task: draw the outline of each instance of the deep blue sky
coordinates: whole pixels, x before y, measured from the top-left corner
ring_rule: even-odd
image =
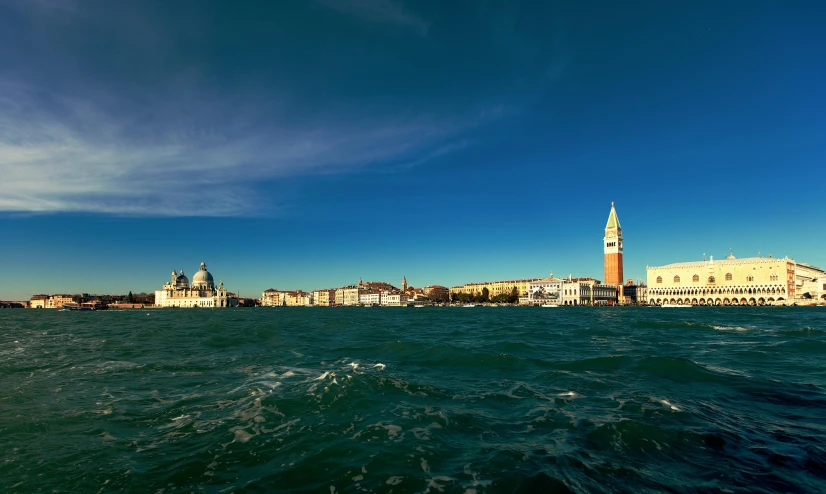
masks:
[[[0,299],[24,299],[35,293],[120,293],[157,290],[175,268],[192,274],[202,260],[230,288],[252,296],[267,288],[311,290],[366,280],[407,281],[416,286],[557,274],[602,278],[602,236],[611,201],[615,201],[625,236],[625,277],[644,278],[646,266],[715,256],[771,254],[826,267],[823,190],[826,173],[826,2],[611,2],[319,0],[273,2],[0,0]]]

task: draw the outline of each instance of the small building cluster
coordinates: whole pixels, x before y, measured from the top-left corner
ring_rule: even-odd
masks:
[[[58,309],[63,308],[65,304],[73,303],[73,299],[71,295],[65,294],[61,294],[57,295],[34,295],[29,302],[29,308],[46,309]]]
[[[271,288],[262,293],[261,306],[318,306],[322,307],[337,306],[404,306],[421,303],[425,300],[432,302],[447,302],[449,292],[447,288],[439,285],[432,285],[422,289],[408,286],[406,277],[403,277],[401,289],[396,287],[389,283],[380,281],[364,282],[360,279],[357,284],[331,289],[324,289],[305,292],[299,290],[291,291],[284,291]]]

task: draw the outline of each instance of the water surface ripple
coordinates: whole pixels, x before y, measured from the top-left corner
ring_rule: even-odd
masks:
[[[285,308],[104,311],[94,313],[0,310],[0,490],[7,492],[421,492],[826,492],[826,308],[475,308]]]

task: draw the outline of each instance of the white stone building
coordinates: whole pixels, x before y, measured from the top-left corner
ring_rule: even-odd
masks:
[[[202,262],[199,270],[193,277],[191,285],[187,277],[182,270],[178,274],[173,270],[171,276],[171,281],[163,285],[163,289],[155,291],[155,307],[199,307],[203,308],[220,307],[237,307],[238,299],[234,296],[228,295],[222,281],[216,289],[213,277],[207,270],[204,262]]]
[[[529,283],[528,289],[528,293],[526,297],[520,297],[519,303],[522,305],[563,304],[562,295],[562,287],[564,280],[555,278],[552,274],[547,278],[534,280]]]
[[[381,292],[375,291],[365,291],[359,294],[359,303],[362,305],[372,306],[373,305],[381,305]]]
[[[599,284],[594,280],[564,280],[561,288],[563,305],[609,305],[617,303],[617,287],[612,285]]]
[[[408,295],[400,292],[395,292],[385,291],[381,293],[380,302],[381,306],[406,306],[408,303]]]

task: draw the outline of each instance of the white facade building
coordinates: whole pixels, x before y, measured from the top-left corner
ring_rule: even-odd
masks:
[[[381,302],[380,302],[382,306],[406,306],[408,303],[408,295],[404,293],[385,291],[381,293]]]
[[[612,285],[598,284],[593,281],[573,280],[565,280],[561,287],[563,305],[609,305],[617,303],[617,287]]]
[[[202,262],[199,270],[193,277],[191,286],[182,269],[179,274],[172,270],[171,281],[163,285],[163,289],[155,291],[155,307],[236,307],[238,303],[238,298],[228,295],[222,281],[216,289],[213,277],[207,270],[204,262]]]
[[[381,305],[381,292],[375,291],[366,291],[359,294],[359,303],[362,305]]]
[[[562,293],[563,279],[554,278],[552,274],[549,278],[540,279],[532,281],[529,284],[527,297],[520,297],[520,304],[525,305],[550,304],[563,304]]]

